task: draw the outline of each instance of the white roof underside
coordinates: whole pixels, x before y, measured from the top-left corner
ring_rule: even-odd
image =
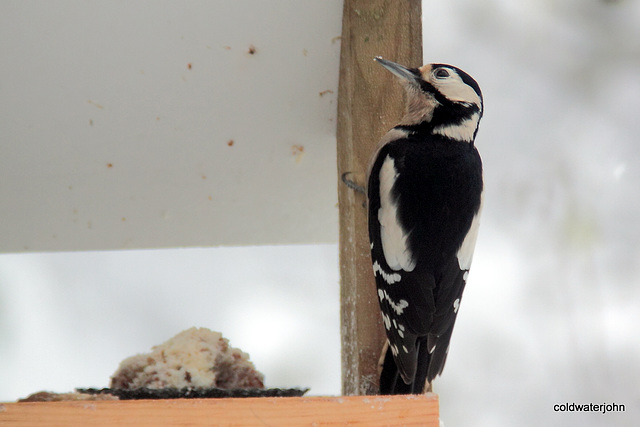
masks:
[[[0,32],[2,95],[0,99],[0,128],[2,132],[0,163],[0,251],[5,252],[336,242],[337,238],[336,146],[335,135],[342,2],[252,2],[249,14],[246,2],[192,2],[187,9],[181,2],[91,3],[75,1],[18,3],[5,9]]]

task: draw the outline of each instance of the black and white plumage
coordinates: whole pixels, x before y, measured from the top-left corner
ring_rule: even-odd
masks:
[[[410,68],[379,58],[375,59],[400,79],[407,92],[407,110],[401,122],[383,137],[370,164],[367,179],[367,192],[372,263],[388,346],[383,365],[380,381],[381,394],[421,393],[443,369],[477,237],[483,190],[482,163],[474,142],[483,109],[482,93],[475,80],[458,68],[443,64],[429,64],[419,68]]]

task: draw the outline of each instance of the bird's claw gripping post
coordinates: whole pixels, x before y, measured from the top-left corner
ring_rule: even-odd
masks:
[[[359,193],[364,194],[365,194],[365,188],[363,184],[359,184],[355,179],[352,179],[354,174],[353,172],[346,172],[341,175],[341,179],[344,184],[349,188]]]

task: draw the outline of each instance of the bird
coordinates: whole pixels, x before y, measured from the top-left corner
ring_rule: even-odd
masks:
[[[368,167],[366,189],[371,258],[377,293],[387,340],[385,352],[381,358],[380,394],[420,394],[430,390],[434,378],[442,373],[447,356],[454,325],[469,272],[476,243],[483,198],[483,168],[480,155],[474,144],[483,110],[483,98],[479,85],[471,76],[455,66],[444,64],[427,64],[418,68],[410,68],[376,56],[375,61],[398,78],[406,93],[406,111],[400,121],[382,137]]]

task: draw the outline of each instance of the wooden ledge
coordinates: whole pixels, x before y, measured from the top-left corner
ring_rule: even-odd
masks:
[[[414,425],[439,426],[438,397],[435,393],[426,395],[392,396],[301,397],[273,398],[191,399],[119,401],[88,401],[21,403],[0,403],[0,426],[67,426],[74,425],[97,426],[232,426],[273,426],[334,425],[357,424],[372,426]]]

